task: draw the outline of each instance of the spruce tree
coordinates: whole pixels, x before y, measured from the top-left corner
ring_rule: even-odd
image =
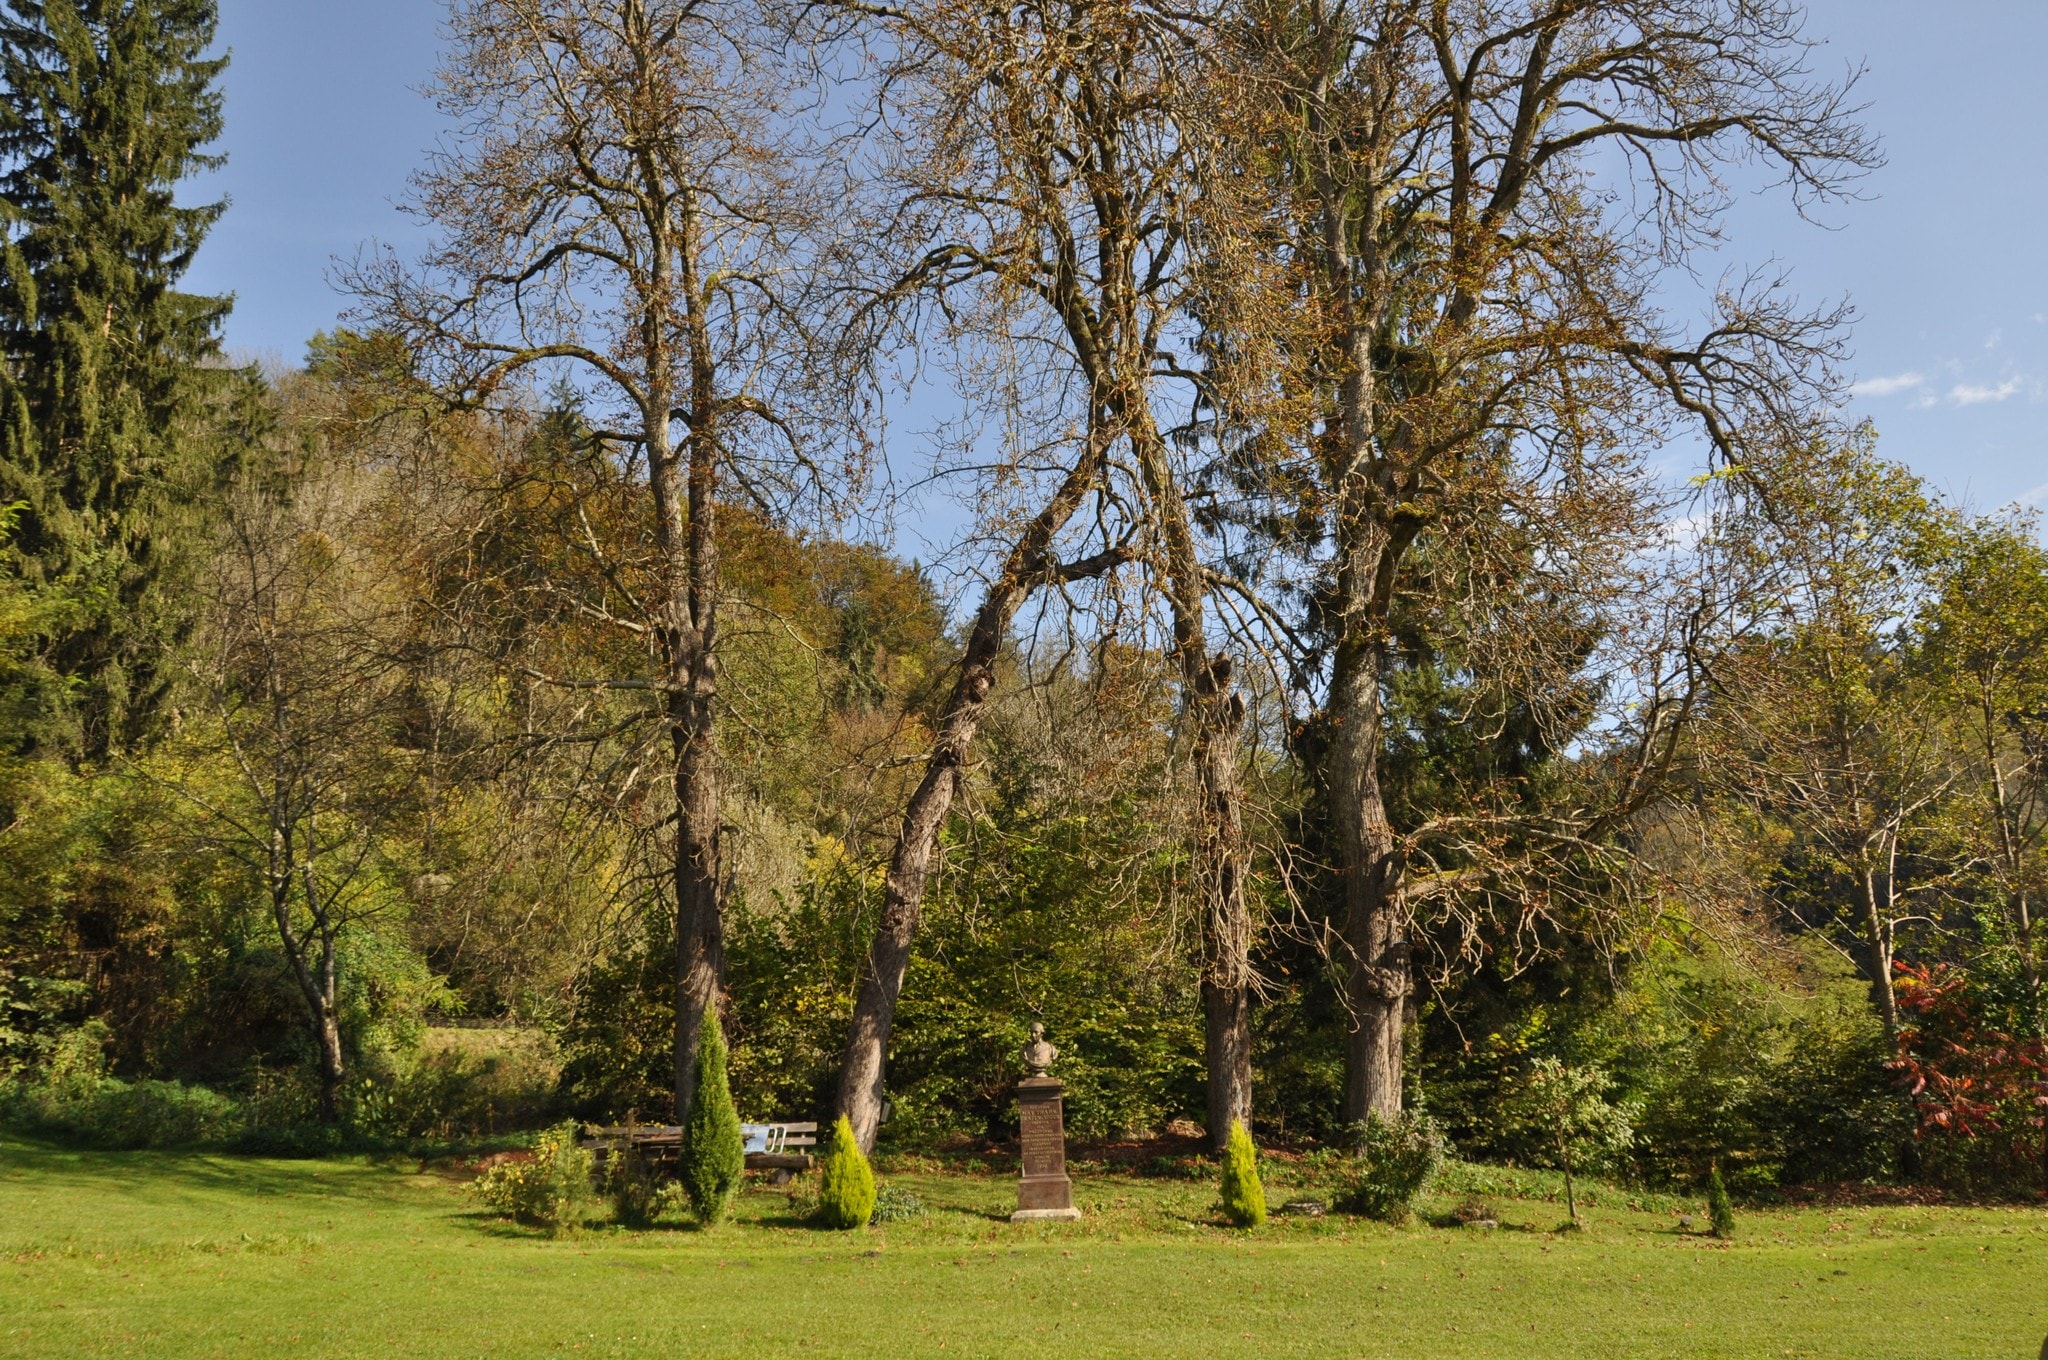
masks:
[[[727,1067],[727,1050],[715,1007],[706,1010],[697,1047],[694,1089],[696,1093],[684,1131],[680,1157],[681,1181],[699,1222],[709,1227],[723,1221],[743,1179],[745,1164],[744,1139],[737,1111],[730,1092]]]
[[[78,753],[91,760],[140,740],[169,683],[164,653],[180,629],[175,573],[193,549],[195,511],[216,464],[201,428],[208,392],[221,386],[218,336],[231,301],[182,293],[176,287],[225,205],[180,206],[175,193],[187,176],[221,163],[205,149],[222,131],[221,58],[209,57],[217,25],[216,0],[0,0],[0,501],[25,507],[9,556],[12,569],[38,589],[70,592],[80,603],[74,622],[45,641],[45,655],[75,690]]]

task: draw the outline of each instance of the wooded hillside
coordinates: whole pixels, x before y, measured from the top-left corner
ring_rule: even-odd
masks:
[[[779,0],[452,0],[438,97],[453,132],[415,181],[434,246],[417,260],[370,248],[338,270],[349,295],[293,369],[238,368],[219,339],[230,302],[178,290],[221,206],[184,202],[222,127],[213,0],[4,0],[0,21],[0,1119],[82,1140],[299,1146],[466,1138],[566,1119],[687,1121],[706,1014],[721,1021],[741,1114],[820,1121],[904,1149],[1011,1136],[1020,1045],[1035,1020],[1061,1048],[1069,1130],[1086,1139],[1255,1136],[1300,1150],[1436,1128],[1466,1157],[1682,1187],[1898,1179],[1998,1194],[2048,1184],[2048,554],[2033,516],[1950,501],[1841,414],[1849,316],[1762,272],[1692,295],[1759,172],[1789,212],[1845,202],[1881,154],[1793,6],[1773,0],[1247,0],[783,5]]]

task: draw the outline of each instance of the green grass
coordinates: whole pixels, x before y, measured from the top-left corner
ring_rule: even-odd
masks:
[[[453,1176],[361,1162],[277,1162],[192,1154],[67,1152],[0,1140],[0,1355],[392,1357],[642,1356],[1021,1357],[1571,1357],[1926,1357],[2034,1360],[2048,1331],[2048,1215],[2037,1209],[1752,1210],[1732,1245],[1678,1231],[1674,1202],[1596,1190],[1584,1233],[1555,1234],[1560,1211],[1541,1178],[1459,1166],[1434,1214],[1477,1192],[1502,1210],[1501,1231],[1281,1218],[1254,1236],[1214,1226],[1210,1184],[1084,1176],[1076,1192],[1089,1217],[1080,1225],[1011,1227],[1007,1178],[906,1171],[882,1178],[923,1198],[925,1218],[849,1235],[817,1232],[792,1220],[785,1194],[759,1186],[740,1200],[738,1221],[714,1232],[595,1230],[553,1241],[477,1214]],[[1268,1182],[1276,1207],[1296,1192],[1280,1171]]]

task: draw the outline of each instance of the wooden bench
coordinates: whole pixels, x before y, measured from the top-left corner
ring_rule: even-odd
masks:
[[[817,1122],[783,1122],[767,1124],[741,1124],[747,1148],[745,1163],[747,1170],[772,1172],[776,1184],[786,1183],[794,1174],[810,1170],[814,1163],[818,1129]],[[678,1160],[683,1133],[679,1125],[630,1125],[595,1129],[581,1144],[596,1153],[600,1167],[617,1150],[630,1146],[651,1163],[672,1165]]]
[[[746,1167],[750,1170],[772,1171],[775,1184],[785,1183],[795,1174],[808,1171],[814,1163],[819,1125],[815,1122],[788,1122],[764,1125],[741,1125],[747,1141]]]

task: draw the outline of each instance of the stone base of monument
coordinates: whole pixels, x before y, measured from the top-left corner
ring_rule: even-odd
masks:
[[[1063,1086],[1055,1080],[1042,1075],[1026,1078],[1019,1086],[1022,1175],[1019,1182],[1018,1208],[1011,1218],[1012,1222],[1080,1220],[1081,1212],[1073,1205],[1071,1180],[1064,1171]]]
[[[1083,1216],[1073,1204],[1071,1181],[1065,1174],[1054,1176],[1024,1176],[1019,1183],[1019,1208],[1011,1217],[1011,1222],[1046,1221],[1077,1221]]]

